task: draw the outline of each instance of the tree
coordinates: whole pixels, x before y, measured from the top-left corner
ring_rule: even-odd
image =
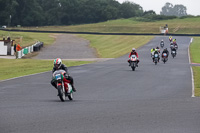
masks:
[[[166,3],[164,7],[162,7],[162,11],[160,13],[161,15],[172,16],[178,16],[178,17],[182,16],[186,16],[187,14],[187,8],[185,6],[181,5],[176,5],[174,6],[170,3]]]
[[[141,6],[132,2],[126,1],[124,2],[123,2],[120,9],[122,17],[124,18],[128,18],[137,16],[141,16],[143,14],[143,10]]]

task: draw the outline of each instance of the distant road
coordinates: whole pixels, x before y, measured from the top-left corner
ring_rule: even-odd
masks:
[[[119,58],[101,62],[69,68],[70,75],[74,77],[76,87],[78,91],[74,95],[74,101],[61,102],[57,96],[57,90],[50,85],[51,75],[51,71],[48,72],[1,82],[0,83],[0,131],[3,133],[28,133],[26,132],[35,133],[121,133],[199,133],[200,129],[200,98],[192,98],[192,84],[190,66],[188,56],[189,37],[176,37],[177,41],[179,45],[178,54],[174,59],[170,56],[168,61],[165,65],[162,61],[157,65],[153,64],[150,55],[150,49],[157,46],[162,38],[166,42],[165,45],[169,49],[168,37],[156,37],[146,45],[138,49],[140,61],[139,68],[136,68],[136,71],[132,71],[127,62],[127,55]]]

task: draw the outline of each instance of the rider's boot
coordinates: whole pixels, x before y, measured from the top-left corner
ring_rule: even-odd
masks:
[[[75,93],[76,91],[76,89],[75,89],[74,85],[72,85],[72,89]]]

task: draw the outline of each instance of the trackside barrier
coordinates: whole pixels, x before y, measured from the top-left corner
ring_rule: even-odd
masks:
[[[38,42],[36,43],[31,46],[24,48],[21,50],[17,52],[16,53],[16,58],[20,58],[19,59],[28,54],[33,52],[38,51],[42,48],[40,47],[43,47],[43,42]]]

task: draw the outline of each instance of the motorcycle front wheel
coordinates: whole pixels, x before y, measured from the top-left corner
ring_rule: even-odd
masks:
[[[64,102],[66,98],[65,96],[65,92],[64,91],[63,86],[59,86],[57,87],[58,91],[58,95],[61,101]]]

